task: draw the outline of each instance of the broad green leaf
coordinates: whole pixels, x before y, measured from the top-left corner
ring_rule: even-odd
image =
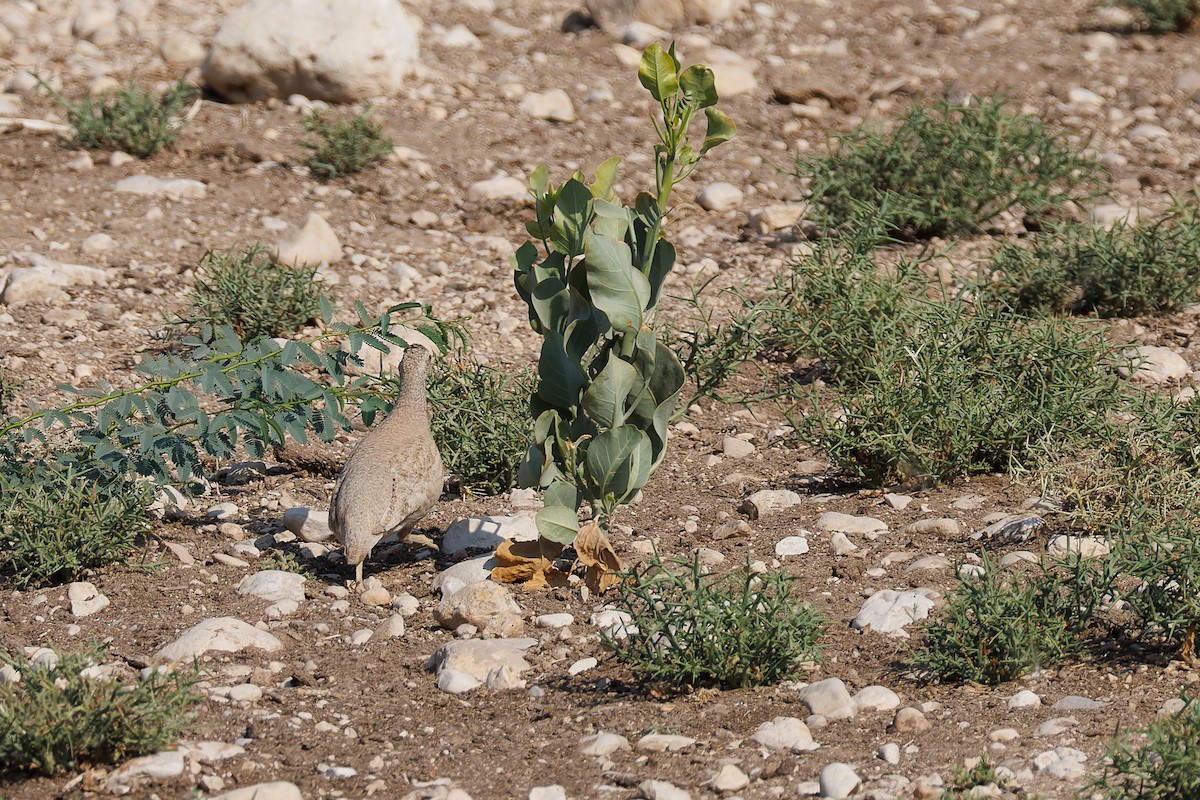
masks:
[[[664,282],[673,267],[676,257],[676,251],[671,243],[663,239],[658,242],[654,255],[650,265],[648,279],[651,290],[651,297],[649,302],[648,309],[652,309],[656,306]]]
[[[535,198],[541,198],[546,194],[550,187],[549,174],[548,168],[545,164],[541,164],[530,174],[529,183]]]
[[[561,332],[567,321],[569,307],[566,286],[556,275],[551,273],[537,276],[540,278],[535,284],[529,301],[542,325],[541,330]]]
[[[579,523],[575,510],[566,506],[553,506],[547,505],[536,514],[535,519],[539,534],[542,538],[566,545],[574,541],[579,529]]]
[[[564,480],[554,480],[544,491],[544,507],[559,506],[577,510],[580,503],[580,497],[578,489],[574,484]]]
[[[711,149],[733,138],[736,132],[736,125],[726,114],[718,109],[712,107],[704,109],[707,119],[707,128],[705,137],[699,155],[703,155]]]
[[[639,376],[636,368],[628,362],[623,360],[610,351],[609,361],[591,383],[583,395],[583,406],[588,416],[602,428],[609,428],[622,425],[625,420],[625,406],[627,398],[634,389]]]
[[[554,409],[546,409],[537,416],[535,421],[533,438],[535,443],[539,443],[547,441],[553,433],[553,428],[560,418],[559,412]]]
[[[629,209],[618,203],[598,198],[594,203],[593,230],[598,234],[620,241],[624,241],[631,224],[631,217]]]
[[[679,77],[679,83],[684,95],[688,102],[698,108],[706,108],[716,105],[718,99],[713,71],[708,67],[696,64],[689,67],[682,72]]]
[[[650,300],[651,292],[647,278],[632,263],[631,253],[626,243],[589,232],[585,241],[585,265],[588,290],[594,305],[606,314],[613,329],[625,331],[640,329],[643,323],[643,313]]]
[[[571,179],[562,186],[556,199],[554,227],[560,235],[564,251],[570,258],[582,253],[583,248],[583,235],[592,218],[592,194],[580,180]]]
[[[533,265],[537,262],[538,250],[532,243],[526,242],[517,249],[511,258],[511,262],[514,269],[517,273],[527,273]]]
[[[643,394],[629,416],[631,422],[635,421],[647,430],[652,442],[653,457],[651,469],[657,468],[664,456],[669,435],[668,426],[684,382],[683,368],[674,352],[660,342],[656,342],[653,373],[647,387],[648,391]]]
[[[613,185],[616,176],[617,168],[622,159],[614,155],[603,162],[594,172],[594,180],[589,188],[594,199],[611,201],[613,194]]]
[[[569,359],[565,351],[562,335],[556,332],[546,331],[542,346],[538,369],[539,379],[537,394],[550,405],[563,409],[569,409],[578,405],[581,392],[586,382],[585,376],[578,363]]]
[[[612,494],[617,503],[628,502],[649,479],[652,457],[650,440],[643,431],[632,425],[623,425],[600,433],[589,445],[585,459],[588,483],[598,499]]]
[[[652,43],[643,53],[638,72],[639,81],[651,94],[654,99],[660,102],[673,96],[679,91],[679,82],[677,62],[657,43]]]

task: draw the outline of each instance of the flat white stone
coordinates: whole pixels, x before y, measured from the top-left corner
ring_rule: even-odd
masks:
[[[305,598],[304,587],[307,579],[302,574],[281,570],[265,570],[245,576],[239,583],[236,590],[239,595],[256,597],[273,603],[278,601],[289,600],[297,604],[302,603]]]
[[[270,634],[233,617],[219,617],[204,620],[186,631],[175,641],[159,649],[155,654],[155,658],[168,661],[189,662],[209,651],[235,652],[254,647],[271,653],[283,649],[282,641]]]
[[[886,589],[875,593],[864,604],[859,613],[850,624],[853,629],[907,636],[903,628],[915,621],[927,618],[935,603],[933,597],[936,593],[931,589],[920,588],[912,591],[898,592]]]
[[[602,732],[582,737],[580,741],[580,749],[582,754],[588,756],[605,757],[619,751],[628,751],[632,749],[626,737],[614,733]]]
[[[781,556],[794,556],[803,555],[809,552],[809,547],[808,540],[803,536],[788,536],[776,543],[774,550],[776,555]]]
[[[825,512],[818,517],[814,526],[824,531],[863,535],[888,531],[888,525],[883,521],[873,517],[852,515],[836,512]]]

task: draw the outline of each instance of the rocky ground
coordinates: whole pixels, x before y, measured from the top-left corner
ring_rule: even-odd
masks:
[[[649,551],[702,554],[710,563],[781,565],[800,578],[799,593],[833,620],[824,662],[792,685],[664,697],[640,687],[600,644],[600,631],[616,622],[602,599],[567,590],[474,598],[500,605],[494,622],[462,629],[438,587],[481,577],[496,527],[462,520],[501,516],[504,530],[526,534],[538,500],[528,494],[443,500],[424,522],[426,539],[375,551],[366,596],[345,589],[348,572],[294,511],[328,507],[331,479],[275,465],[229,477],[156,528],[158,569],[109,568],[89,579],[92,586],[6,592],[0,618],[3,648],[67,648],[102,640],[123,670],[195,653],[195,625],[229,642],[200,656],[209,698],[190,746],[118,769],[52,779],[0,776],[4,798],[209,796],[271,781],[256,797],[619,798],[936,797],[952,769],[986,753],[1026,796],[1070,797],[1096,770],[1113,733],[1146,725],[1197,673],[1173,664],[1119,660],[1073,665],[992,689],[919,684],[900,666],[908,636],[884,600],[927,609],[955,582],[955,565],[980,558],[974,533],[1007,516],[1038,514],[1034,490],[997,476],[911,493],[828,490],[819,452],[785,443],[778,411],[701,402],[677,428],[667,459],[638,504],[621,512],[613,545],[627,562]],[[340,246],[321,272],[344,308],[421,299],[443,317],[468,316],[475,357],[502,366],[528,363],[537,353],[507,264],[530,210],[520,183],[542,161],[559,177],[615,154],[625,157],[617,192],[626,197],[652,182],[650,102],[635,80],[637,49],[594,27],[564,33],[570,2],[486,0],[449,4],[421,0],[406,5],[422,21],[420,66],[396,98],[377,100],[374,113],[399,147],[385,164],[360,176],[318,183],[300,165],[304,98],[237,106],[204,98],[174,148],[145,161],[66,149],[38,124],[0,121],[0,361],[27,400],[55,404],[60,382],[133,384],[132,363],[160,343],[164,314],[184,313],[197,262],[208,249],[294,241],[312,212],[327,220]],[[1110,168],[1110,194],[1082,212],[1109,219],[1140,209],[1157,210],[1194,185],[1200,130],[1194,37],[1137,35],[1084,1],[966,0],[959,5],[881,0],[766,0],[725,21],[675,29],[683,60],[717,64],[724,108],[739,124],[739,136],[705,162],[696,185],[683,185],[669,224],[681,261],[668,286],[677,296],[707,278],[760,291],[797,245],[792,204],[804,191],[785,171],[796,154],[822,150],[832,133],[897,116],[913,98],[1001,91],[1018,107],[1065,128]],[[29,67],[51,76],[69,98],[132,77],[150,83],[194,75],[231,2],[126,0],[108,13],[61,0],[14,0],[0,7],[0,117],[61,123],[61,110],[33,89]],[[1114,337],[1173,348],[1193,367],[1200,359],[1194,316],[1114,325]],[[300,556],[314,577],[262,571],[277,550]],[[761,490],[787,490],[782,504],[758,514],[745,502]],[[691,200],[715,181],[737,189],[712,190],[703,207]],[[956,252],[987,250],[984,236]],[[338,440],[342,458],[358,435]],[[1022,548],[1045,547],[1042,531]]]

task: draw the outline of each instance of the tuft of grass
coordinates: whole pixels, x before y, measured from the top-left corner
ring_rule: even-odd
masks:
[[[433,372],[428,389],[428,401],[436,411],[431,421],[431,428],[447,469],[460,480],[465,490],[488,495],[499,495],[515,486],[518,468],[528,446],[532,433],[527,403],[536,378],[533,370],[527,367],[511,373],[482,364],[448,360]]]
[[[650,682],[686,690],[705,687],[740,688],[777,683],[797,673],[802,662],[817,660],[820,655],[818,641],[828,624],[819,612],[795,600],[790,587],[795,579],[782,570],[759,575],[747,569],[719,575],[705,571],[696,555],[690,560],[677,558],[665,563],[656,555],[642,565],[633,569],[621,584],[616,606],[631,615],[625,639],[608,639],[608,643],[638,676]]]
[[[1200,738],[1200,702],[1186,695],[1181,696],[1186,705],[1178,713],[1158,718],[1144,730],[1125,735],[1113,743],[1108,752],[1104,772],[1094,778],[1080,795],[1103,800],[1189,800],[1200,796],[1200,749],[1196,746]],[[1134,745],[1137,740],[1145,740],[1141,746]]]
[[[91,476],[45,463],[22,465],[9,464],[0,472],[0,570],[18,589],[77,579],[86,571],[124,560],[135,545],[137,538],[150,531],[149,505],[152,499],[149,488],[141,482],[129,479]]]
[[[256,243],[238,251],[211,251],[205,254],[197,270],[195,286],[192,295],[193,316],[187,323],[231,327],[244,342],[259,336],[286,336],[321,318],[323,303],[329,302],[324,284],[316,278],[316,267],[291,266],[275,263],[266,247]]]
[[[39,77],[39,84],[65,113],[74,133],[68,142],[78,148],[120,150],[145,159],[174,143],[183,124],[176,116],[196,95],[197,90],[182,78],[161,95],[152,94],[132,80],[123,88],[99,98],[86,97],[77,102],[71,101]]]
[[[1140,18],[1142,27],[1154,33],[1182,32],[1188,30],[1200,11],[1200,0],[1108,0],[1107,5],[1123,7],[1133,12]]]
[[[1065,313],[1094,314],[1100,317],[1127,317],[1176,312],[1200,298],[1200,208],[1193,197],[1191,202],[1176,202],[1170,211],[1150,221],[1104,229],[1091,226],[1071,226],[1052,228],[1048,233],[1035,236],[1031,248],[1010,242],[999,249],[988,262],[978,285],[973,287],[986,302],[997,302],[1022,313]]]
[[[975,788],[992,786],[1002,789],[1007,782],[996,770],[985,754],[979,760],[976,765],[970,768],[956,768],[952,770],[952,775],[948,784],[943,790],[940,800],[955,800],[966,797],[981,796],[971,793]]]
[[[314,112],[304,120],[304,131],[318,135],[319,141],[301,141],[299,145],[313,152],[305,162],[314,174],[328,179],[359,172],[389,155],[394,147],[393,141],[384,134],[381,125],[371,119],[371,107],[366,107],[358,114],[350,118],[326,115]]]
[[[813,199],[826,224],[841,229],[853,222],[859,205],[866,204],[884,221],[884,233],[895,237],[918,239],[975,233],[1002,212],[1019,210],[1036,216],[1060,207],[1079,190],[1087,190],[1101,170],[1098,164],[1072,147],[1061,133],[1053,132],[1037,118],[1008,112],[1001,98],[980,98],[978,105],[962,106],[940,100],[929,106],[913,105],[891,133],[881,133],[864,124],[848,134],[837,136],[831,153],[824,156],[800,156],[795,163],[794,176],[809,181]]]
[[[922,625],[923,636],[910,652],[907,664],[945,682],[1001,683],[1018,678],[1039,668],[1063,661],[1079,651],[1079,612],[1068,607],[1074,593],[1055,573],[1047,568],[1032,579],[1017,572],[999,569],[985,557],[983,575],[966,577],[953,589],[940,613]]]
[[[0,684],[0,772],[35,772],[47,775],[79,770],[88,764],[116,764],[133,757],[158,751],[172,745],[194,721],[193,707],[202,700],[193,690],[196,677],[154,672],[146,679],[127,683],[89,674],[104,653],[100,647],[92,647],[39,664],[0,652],[0,661],[19,671],[21,680],[13,684]]]
[[[1120,395],[1120,384],[1109,363],[1118,356],[1101,335],[1066,319],[1027,319],[978,302],[968,303],[935,297],[918,261],[902,257],[883,265],[871,244],[876,234],[866,223],[854,232],[820,241],[811,254],[795,261],[774,287],[775,304],[767,323],[772,338],[792,355],[815,358],[834,392],[800,392],[811,404],[807,414],[792,419],[793,427],[823,448],[833,463],[849,475],[881,486],[899,480],[946,481],[974,473],[1001,471],[1028,466],[1041,441],[1056,441],[1099,424]]]

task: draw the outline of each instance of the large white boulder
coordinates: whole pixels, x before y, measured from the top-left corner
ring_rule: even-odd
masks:
[[[396,94],[418,59],[420,20],[406,11],[398,0],[252,0],[228,16],[214,38],[202,71],[204,80],[221,95],[234,102],[253,102],[270,97],[286,97],[295,94],[340,104]]]

